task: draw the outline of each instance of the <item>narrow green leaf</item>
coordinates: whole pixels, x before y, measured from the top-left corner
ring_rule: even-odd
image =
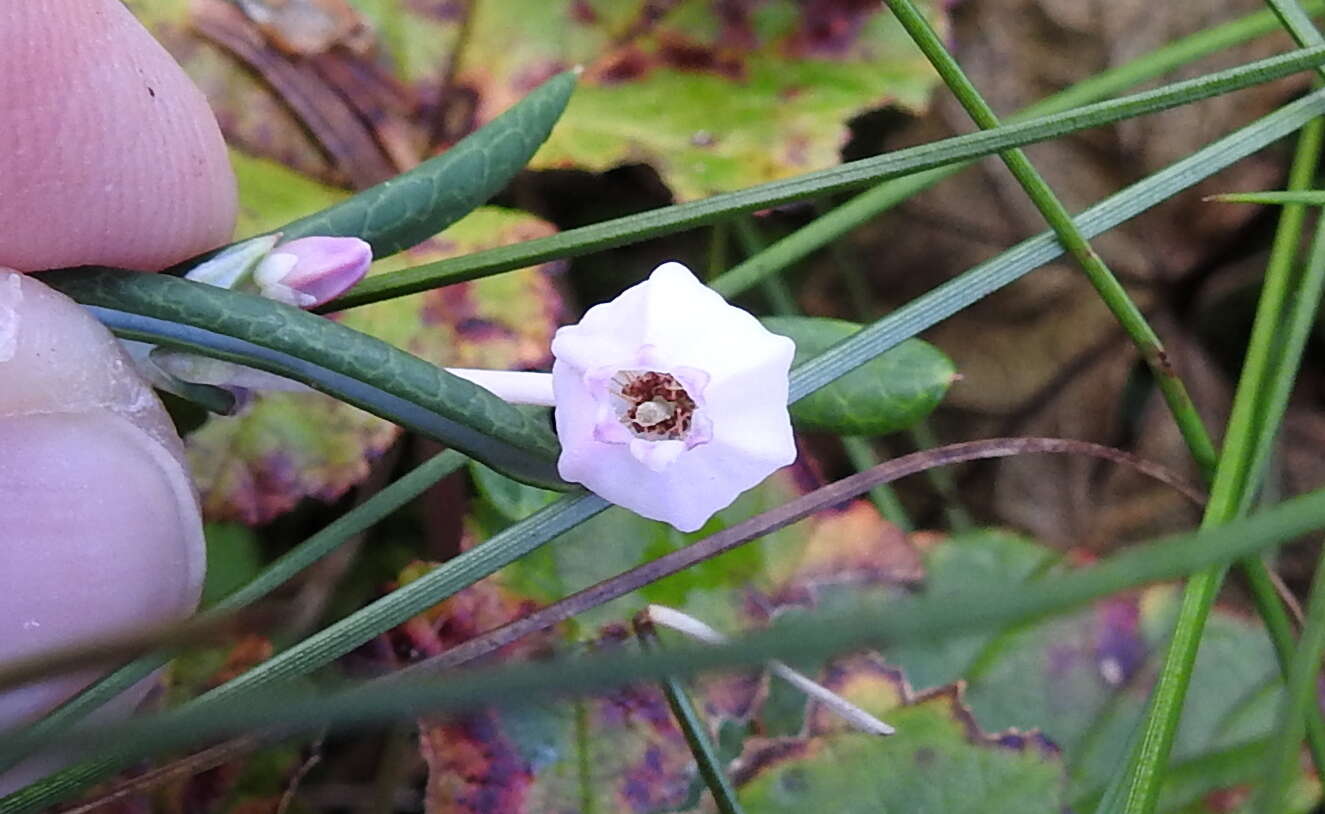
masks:
[[[252,580],[262,570],[263,560],[261,544],[254,530],[244,525],[228,523],[209,523],[205,526],[207,553],[207,567],[201,605],[207,608]]]
[[[1159,337],[1113,272],[1077,228],[1067,208],[1058,198],[1049,184],[1019,148],[1000,152],[1003,162],[1035,206],[1134,344],[1141,358],[1149,368],[1180,431],[1199,467],[1205,472],[1212,471],[1217,452],[1186,388],[1168,361],[1168,354]],[[975,123],[984,130],[996,129],[1002,124],[994,111],[943,44],[942,39],[911,0],[884,0]]]
[[[795,402],[885,351],[1061,255],[1064,250],[1050,231],[1025,241],[914,300],[793,370],[790,397]],[[1306,122],[1325,113],[1325,91],[1316,91],[1213,143],[1191,155],[1105,199],[1076,216],[1075,223],[1085,237],[1094,237],[1120,224],[1303,126]]]
[[[918,339],[909,339],[795,404],[792,410],[793,420],[803,429],[847,435],[881,435],[909,428],[923,419],[939,404],[956,375],[952,361],[935,347]],[[792,338],[796,344],[795,364],[800,364],[859,331],[859,324],[837,319],[787,316],[763,318],[763,323],[770,331]]]
[[[1244,203],[1270,205],[1289,205],[1293,204],[1325,206],[1325,190],[1304,190],[1300,191],[1270,191],[1239,193],[1226,193],[1206,197],[1205,200],[1210,201],[1229,203]]]
[[[353,405],[437,439],[516,478],[556,489],[568,488],[554,471],[558,445],[547,427],[492,394],[394,346],[321,317],[273,301],[169,276],[88,268],[44,273],[41,280],[95,309],[99,318],[121,336],[225,359],[296,379]]]
[[[661,686],[676,723],[681,729],[698,767],[701,776],[708,787],[716,808],[722,814],[743,814],[734,786],[724,770],[723,764],[705,723],[700,716],[684,685],[674,677],[669,676],[662,679]],[[651,623],[637,621],[634,628],[644,651],[659,649],[658,637]]]
[[[944,166],[881,183],[836,206],[811,222],[711,280],[711,286],[730,298],[767,276],[796,262],[910,198],[971,165],[969,161]],[[1115,68],[1100,72],[1009,115],[1004,123],[1024,122],[1034,117],[1061,113],[1080,106],[1098,102],[1141,83],[1158,78],[1202,58],[1241,45],[1278,28],[1278,21],[1269,10],[1265,10],[1187,35]],[[1320,12],[1325,4],[1317,0],[1307,4],[1313,12]]]
[[[1306,622],[1288,677],[1286,691],[1277,714],[1277,734],[1263,762],[1265,766],[1256,811],[1260,814],[1278,814],[1286,809],[1286,803],[1293,778],[1301,772],[1301,746],[1309,710],[1319,709],[1319,680],[1321,660],[1325,653],[1325,555],[1318,559],[1310,591]]]
[[[731,216],[785,203],[851,189],[945,165],[959,163],[1007,149],[1162,110],[1280,78],[1325,63],[1325,47],[1300,50],[1149,91],[1001,127],[900,150],[789,179],[576,228],[551,236],[428,264],[367,280],[346,295],[320,309],[327,313],[523,267],[546,260],[576,256],[712,223]]]
[[[591,654],[569,659],[470,670],[442,681],[409,679],[375,682],[326,696],[310,696],[305,688],[275,688],[238,697],[229,692],[213,693],[224,698],[205,705],[194,703],[160,715],[81,732],[65,741],[93,751],[110,750],[121,759],[276,725],[315,729],[332,723],[344,726],[363,725],[401,716],[455,712],[491,704],[518,706],[571,693],[587,693],[646,680],[761,663],[774,659],[796,663],[822,659],[838,653],[982,631],[1041,618],[1127,588],[1179,576],[1265,550],[1325,525],[1325,491],[1317,491],[1285,502],[1254,517],[1214,529],[1171,537],[1127,549],[1093,566],[1039,580],[1010,591],[1003,585],[977,586],[959,596],[924,597],[803,617],[785,616],[766,631],[746,635],[725,645],[687,646],[644,654]],[[16,814],[37,809],[40,800],[25,790],[0,801],[0,814]]]
[[[552,502],[558,497],[558,493],[529,486],[506,477],[477,461],[471,461],[469,467],[470,476],[477,491],[506,521],[515,522],[527,517]]]
[[[1281,331],[1288,317],[1305,214],[1300,206],[1283,209],[1272,249],[1213,482],[1202,521],[1202,528],[1214,528],[1248,512],[1261,473],[1252,473],[1260,426],[1266,422],[1277,426],[1282,416],[1266,416],[1266,409],[1275,399],[1275,378],[1294,375],[1293,362],[1281,365]],[[1121,799],[1108,794],[1105,801],[1128,814],[1151,814],[1157,807],[1162,782],[1179,726],[1205,623],[1223,580],[1224,569],[1216,567],[1193,575],[1184,589],[1182,603],[1151,699],[1143,730],[1127,761],[1127,791]],[[1288,183],[1295,189],[1306,188],[1314,177],[1325,132],[1318,118],[1302,129]]]
[[[361,192],[339,204],[276,229],[288,239],[313,235],[358,236],[371,244],[376,258],[386,257],[431,237],[489,200],[521,170],[544,141],[563,112],[575,86],[576,74],[565,71],[542,84],[506,112],[440,155],[403,174]]]

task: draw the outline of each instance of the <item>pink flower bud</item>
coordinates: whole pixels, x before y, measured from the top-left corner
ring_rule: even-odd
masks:
[[[263,296],[302,308],[311,308],[330,301],[351,288],[364,277],[373,259],[371,246],[360,238],[313,236],[294,240],[278,246],[260,262],[254,272],[254,280]]]
[[[591,308],[578,324],[559,329],[552,344],[557,430],[563,449],[558,465],[561,476],[645,517],[664,521],[683,531],[696,531],[716,512],[797,456],[787,406],[789,369],[795,351],[792,340],[769,332],[750,313],[731,305],[677,262],[657,267],[648,280],[630,288],[614,300]]]

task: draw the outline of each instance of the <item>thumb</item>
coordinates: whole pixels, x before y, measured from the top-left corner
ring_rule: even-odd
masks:
[[[5,147],[0,152],[0,264],[27,271],[84,264],[100,264],[155,271],[229,240],[236,212],[235,183],[218,127],[200,91],[118,0],[23,0],[5,3],[0,13],[0,110],[4,110]]]
[[[0,268],[0,663],[54,648],[92,642],[102,635],[156,625],[187,615],[196,603],[202,583],[205,554],[199,509],[170,419],[107,330],[84,309],[32,278]],[[0,692],[0,731],[35,719],[93,680],[94,672],[59,677]],[[0,795],[56,766],[49,755],[0,775]],[[143,683],[114,702],[119,709],[130,709],[150,685]]]

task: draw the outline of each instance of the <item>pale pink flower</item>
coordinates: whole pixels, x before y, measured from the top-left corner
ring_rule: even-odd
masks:
[[[298,239],[279,245],[259,263],[253,273],[253,278],[263,296],[302,308],[312,308],[330,301],[354,286],[364,277],[372,261],[372,247],[360,238],[315,236]]]
[[[186,273],[187,279],[219,287],[257,293],[267,298],[300,308],[313,308],[330,301],[353,287],[365,276],[373,260],[371,246],[359,238],[347,237],[311,236],[278,244],[280,234],[269,234],[243,241],[228,248]]]
[[[626,290],[613,301],[590,308],[579,323],[559,329],[552,343],[556,427],[563,449],[558,465],[561,476],[645,517],[664,521],[683,531],[697,530],[716,512],[797,456],[787,407],[789,370],[795,343],[764,328],[752,314],[731,305],[678,262],[659,266],[646,281]]]

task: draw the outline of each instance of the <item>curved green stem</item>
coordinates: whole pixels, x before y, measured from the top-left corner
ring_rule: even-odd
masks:
[[[1257,483],[1251,472],[1258,429],[1267,419],[1277,426],[1282,414],[1265,417],[1262,403],[1270,373],[1292,376],[1297,367],[1283,368],[1272,353],[1277,346],[1278,330],[1285,317],[1295,256],[1301,232],[1303,214],[1300,206],[1285,207],[1271,258],[1212,491],[1201,528],[1220,526],[1245,512]],[[1192,577],[1185,590],[1177,624],[1148,712],[1145,731],[1139,744],[1124,809],[1129,814],[1148,814],[1154,810],[1194,665],[1201,632],[1223,577],[1223,569],[1212,569]],[[1319,118],[1304,129],[1289,186],[1300,188],[1312,182],[1322,140],[1322,129]]]
[[[1300,770],[1299,752],[1304,728],[1313,757],[1318,759],[1319,729],[1318,680],[1325,648],[1325,554],[1318,560],[1310,592],[1305,627],[1286,679],[1286,692],[1277,718],[1273,745],[1268,754],[1259,812],[1275,814],[1281,810],[1287,791]],[[1284,344],[1287,367],[1295,370],[1307,337],[1311,330],[1325,281],[1325,217],[1318,220],[1309,260],[1298,291]],[[1270,415],[1280,415],[1291,388],[1291,380],[1276,388],[1269,407]],[[1267,424],[1252,472],[1258,472],[1268,452],[1273,433]]]

